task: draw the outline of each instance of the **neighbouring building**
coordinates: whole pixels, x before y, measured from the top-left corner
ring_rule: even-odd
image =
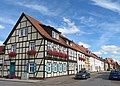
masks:
[[[118,63],[111,58],[107,58],[104,60],[108,63],[108,67],[107,70],[116,69],[120,69],[120,67]]]
[[[3,70],[2,72],[3,67],[3,63],[4,55],[4,46],[0,46],[0,76],[2,76]]]

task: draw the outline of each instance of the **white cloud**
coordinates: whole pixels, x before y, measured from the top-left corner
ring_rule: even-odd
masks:
[[[116,38],[117,35],[115,34],[120,34],[120,21],[114,21],[116,22],[108,23],[104,23],[98,24],[98,27],[96,28],[100,29],[98,30],[102,32],[102,33],[100,37],[97,42],[97,45],[100,46],[105,44],[110,40],[113,38],[113,39],[117,39]]]
[[[7,24],[9,24],[13,25],[15,22],[15,21],[9,18],[5,17],[0,17],[0,22]]]
[[[58,30],[64,34],[74,34],[80,31],[73,21],[70,20],[70,19],[63,17],[63,21],[67,24],[67,27],[64,26],[61,28],[62,27],[58,28]]]
[[[90,48],[92,46],[86,43],[80,42],[79,41],[79,45],[82,45],[86,48]]]
[[[23,1],[25,2],[15,2],[15,4],[29,8],[37,11],[44,15],[57,15],[55,13],[50,11],[47,7],[42,5],[35,2],[27,2]]]
[[[93,17],[87,17],[83,16],[78,19],[80,19],[80,23],[83,24],[84,24],[90,27],[93,26],[95,26],[97,22],[96,21]]]
[[[103,54],[101,51],[95,51],[97,52],[92,52],[99,56]]]
[[[111,0],[90,0],[94,2],[94,5],[98,5],[99,6],[110,10],[115,12],[120,13],[120,2],[116,2],[118,1],[114,2]]]
[[[118,55],[120,55],[120,46],[110,45],[103,45],[102,47],[101,45],[101,50],[93,52],[98,55],[102,55],[106,54],[107,56],[107,54],[112,55],[114,55],[114,57]]]
[[[119,46],[111,45],[105,45],[100,48],[105,52],[111,53],[114,54],[120,54],[120,47]]]
[[[3,45],[3,41],[0,41],[0,45]]]
[[[0,29],[3,29],[6,28],[2,25],[0,25]]]

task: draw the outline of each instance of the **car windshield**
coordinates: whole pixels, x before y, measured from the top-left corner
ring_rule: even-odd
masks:
[[[79,73],[86,73],[86,71],[79,71]]]
[[[120,74],[120,71],[112,71],[111,74],[116,75],[116,74]]]

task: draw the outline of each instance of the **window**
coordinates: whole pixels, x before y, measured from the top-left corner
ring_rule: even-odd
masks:
[[[35,43],[33,42],[31,42],[29,46],[29,50],[35,50]]]
[[[70,46],[72,46],[72,43],[70,43]]]
[[[56,35],[55,31],[52,31],[52,36],[54,39]]]
[[[58,39],[59,39],[59,34],[54,31],[52,31],[52,37]]]
[[[48,49],[52,49],[52,43],[48,42]]]
[[[68,40],[66,40],[66,44],[69,44]]]
[[[28,28],[23,28],[21,29],[20,30],[19,37],[26,36],[27,36],[28,32]]]
[[[24,34],[25,34],[26,37],[28,33],[28,29],[27,28],[23,29],[25,30]]]
[[[67,64],[65,63],[63,63],[63,71],[65,72],[67,69]]]
[[[57,63],[55,61],[52,65],[52,68],[53,72],[57,72]]]
[[[59,39],[59,35],[60,34],[56,33],[56,39]]]
[[[36,63],[32,62],[30,62],[26,64],[25,69],[24,71],[30,73],[35,73],[37,68],[37,67]]]
[[[16,44],[16,43],[12,45],[12,51],[16,52],[14,51],[16,51],[16,46],[17,48]]]
[[[34,73],[36,70],[36,64],[32,63],[30,65],[30,73]]]
[[[52,72],[51,67],[52,63],[51,65],[51,62],[47,62],[45,67],[45,71],[48,73],[51,73]]]
[[[61,72],[63,71],[63,67],[61,63],[59,63],[58,66],[58,71]]]
[[[58,45],[54,44],[53,49],[56,50],[57,50],[57,46]]]

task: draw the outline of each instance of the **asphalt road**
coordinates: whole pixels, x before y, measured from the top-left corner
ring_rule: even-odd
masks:
[[[56,78],[52,78],[44,80],[41,80],[37,82],[33,83],[27,83],[19,82],[15,82],[11,81],[13,82],[9,81],[0,81],[0,86],[120,86],[120,81],[116,81],[108,80],[109,73],[108,72],[104,72],[104,73],[97,74],[97,75],[90,78],[86,80],[76,80],[72,77],[74,76],[65,76]]]

